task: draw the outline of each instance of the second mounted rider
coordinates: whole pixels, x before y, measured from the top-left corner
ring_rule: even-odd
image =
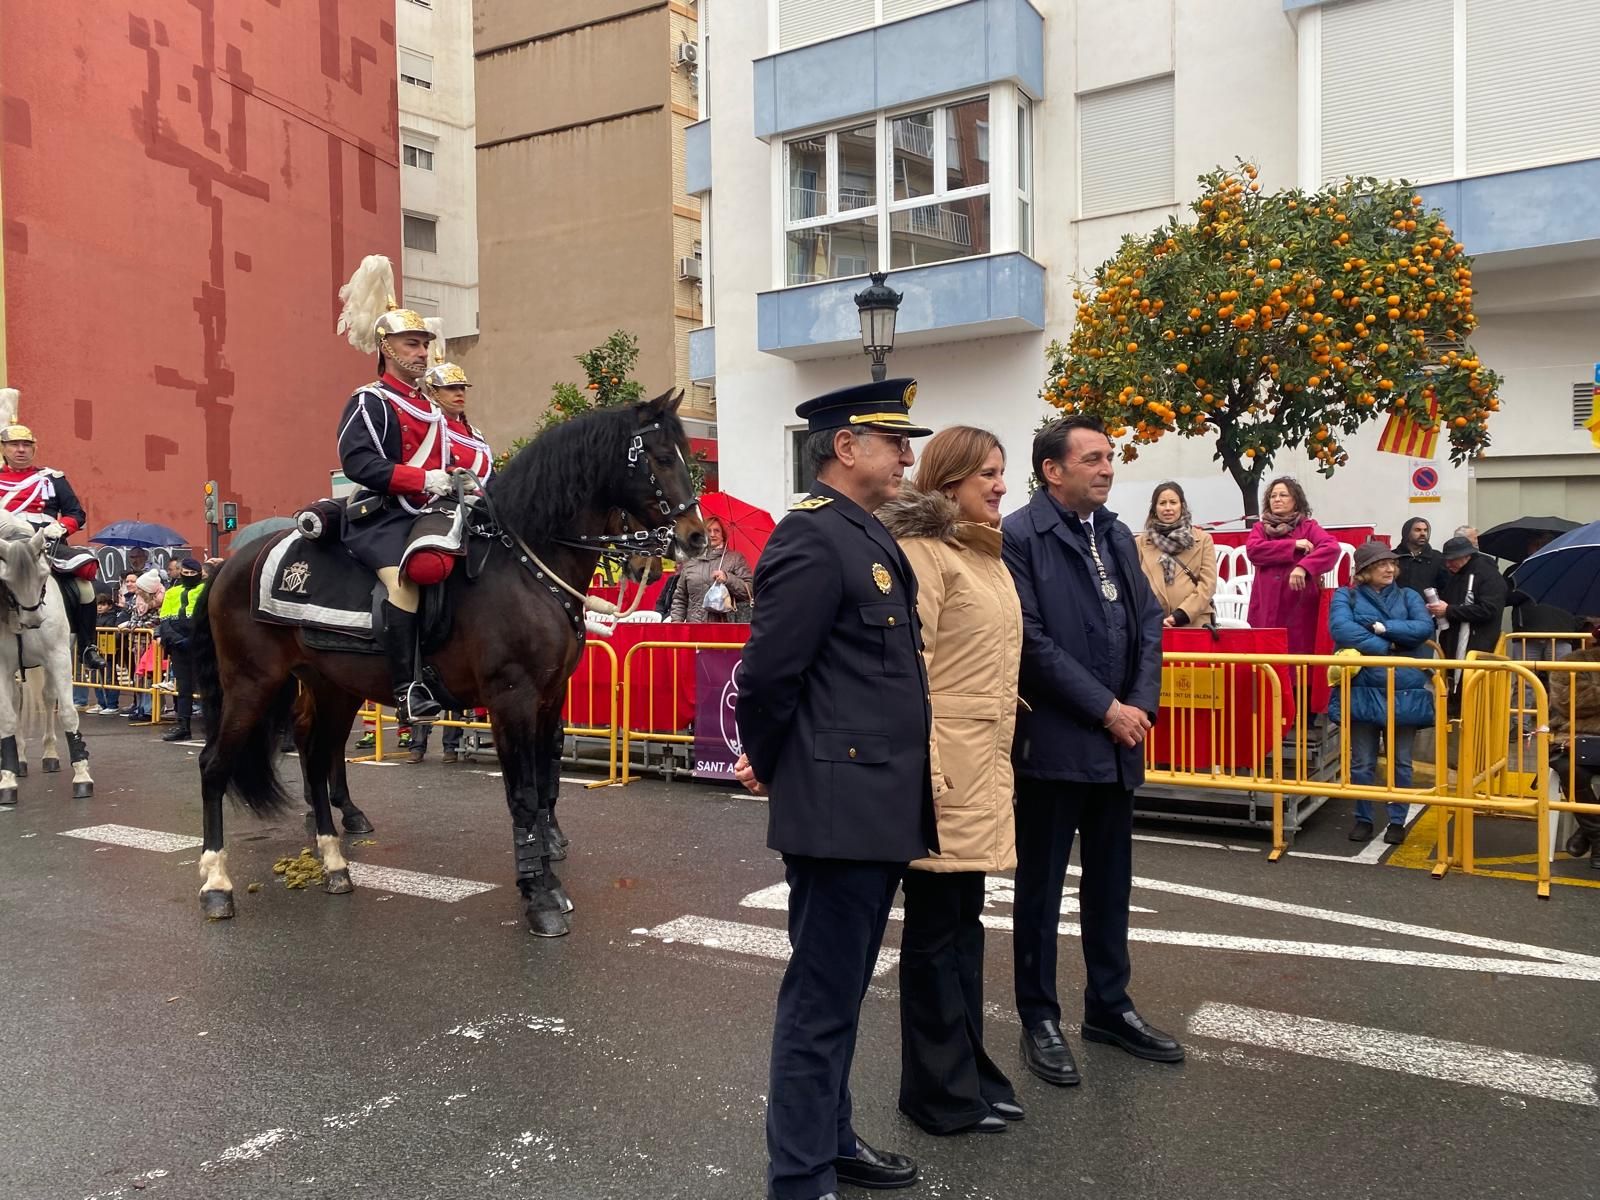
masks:
[[[0,389],[0,454],[4,460],[0,475],[0,507],[44,532],[50,541],[50,566],[60,586],[69,625],[77,640],[79,659],[88,670],[101,670],[106,665],[97,645],[93,580],[98,573],[98,561],[91,551],[69,545],[66,538],[84,528],[88,518],[78,497],[63,471],[35,464],[36,438],[30,428],[17,422],[20,393],[15,389]]]

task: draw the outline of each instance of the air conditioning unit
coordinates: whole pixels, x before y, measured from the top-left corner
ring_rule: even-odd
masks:
[[[697,281],[702,280],[702,260],[696,257],[683,257],[678,260],[678,280]]]
[[[677,64],[693,66],[698,62],[698,47],[696,43],[688,42],[680,42],[677,48]]]

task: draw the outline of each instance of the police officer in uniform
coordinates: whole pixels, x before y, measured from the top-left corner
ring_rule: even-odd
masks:
[[[808,421],[807,466],[818,481],[813,494],[793,507],[763,550],[754,585],[759,602],[742,660],[736,718],[745,750],[735,774],[752,791],[770,796],[768,846],[782,854],[789,888],[789,934],[793,952],[778,994],[767,1111],[768,1195],[775,1200],[810,1200],[833,1195],[840,1183],[876,1188],[909,1187],[918,1172],[911,1158],[871,1148],[854,1130],[848,1081],[861,1002],[872,975],[893,897],[908,863],[937,847],[929,758],[930,711],[912,569],[874,511],[897,494],[903,474],[914,462],[910,439],[931,433],[908,418],[916,383],[902,378],[839,390],[806,402],[795,411]]]
[[[5,469],[0,471],[0,507],[44,531],[52,541],[50,556],[55,563],[69,624],[77,640],[81,663],[89,670],[102,670],[106,664],[97,647],[96,628],[97,619],[92,582],[99,565],[86,551],[72,556],[72,561],[63,561],[71,551],[64,540],[86,524],[86,513],[63,471],[34,465],[36,438],[28,427],[14,422],[19,395],[14,388],[0,392],[0,411],[7,420],[0,432],[0,449]]]
[[[387,589],[381,635],[391,674],[400,724],[435,719],[442,709],[417,676],[417,611],[420,599],[417,585],[401,574],[400,565],[413,521],[431,499],[452,492],[450,442],[445,416],[417,387],[427,369],[432,332],[418,313],[395,306],[392,268],[387,257],[368,256],[339,294],[344,303],[338,327],[358,349],[378,353],[379,378],[358,388],[346,403],[338,428],[338,448],[343,473],[359,487],[345,508],[342,538],[354,557],[376,573]]]

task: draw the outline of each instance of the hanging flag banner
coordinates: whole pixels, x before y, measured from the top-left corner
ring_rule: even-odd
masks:
[[[1594,369],[1594,376],[1592,396],[1592,412],[1589,419],[1585,424],[1585,428],[1590,432],[1592,441],[1596,448],[1600,450],[1600,363],[1596,363]]]
[[[695,652],[696,680],[693,756],[693,774],[695,778],[734,781],[733,769],[743,749],[734,718],[738,694],[737,676],[741,657],[740,650],[714,650],[700,649]]]
[[[1439,490],[1441,481],[1439,468],[1432,462],[1412,460],[1410,464],[1410,485],[1411,493],[1408,501],[1413,504],[1439,502],[1441,498]]]
[[[1379,451],[1423,459],[1432,459],[1435,455],[1439,432],[1437,400],[1430,394],[1428,401],[1429,420],[1425,423],[1419,422],[1406,411],[1391,414],[1381,434],[1377,447]]]

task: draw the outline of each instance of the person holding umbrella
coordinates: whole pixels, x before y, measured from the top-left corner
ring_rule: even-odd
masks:
[[[1527,516],[1485,530],[1479,540],[1480,550],[1512,564],[1503,574],[1508,588],[1507,606],[1511,611],[1512,632],[1539,632],[1562,633],[1579,631],[1583,627],[1572,612],[1557,606],[1535,602],[1531,596],[1516,587],[1512,577],[1516,566],[1561,535],[1579,527],[1577,522],[1554,516]]]
[[[709,543],[704,552],[695,557],[679,560],[669,619],[676,622],[735,623],[738,604],[751,601],[753,594],[751,568],[743,555],[729,546],[726,531],[721,520],[707,514],[704,521]]]

